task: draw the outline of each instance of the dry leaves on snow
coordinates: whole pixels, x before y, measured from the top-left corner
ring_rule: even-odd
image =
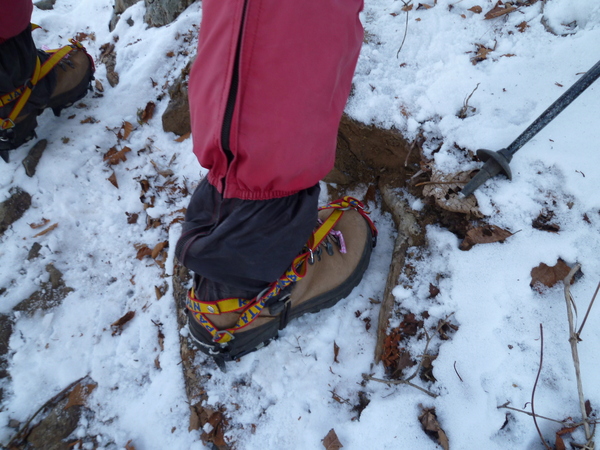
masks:
[[[513,6],[509,3],[505,4],[501,1],[498,1],[494,7],[489,11],[485,14],[484,19],[493,19],[510,13],[516,10],[517,8]]]
[[[483,216],[479,209],[475,196],[469,196],[466,198],[459,197],[459,193],[461,189],[472,177],[472,171],[461,172],[446,174],[433,169],[430,182],[425,183],[423,190],[423,195],[433,197],[437,206],[448,211],[457,212],[470,215],[475,218],[482,218]]]
[[[135,314],[135,312],[133,311],[129,311],[123,316],[119,319],[113,323],[111,324],[112,332],[112,336],[119,335],[121,334],[125,325],[134,318]]]
[[[494,225],[487,224],[479,227],[472,228],[467,232],[466,236],[459,246],[459,249],[466,251],[470,250],[474,245],[479,244],[502,242],[514,234]]]
[[[445,450],[449,450],[449,441],[446,434],[441,427],[437,419],[435,408],[423,408],[419,420],[426,434],[436,441]]]
[[[322,441],[323,445],[326,450],[338,450],[343,447],[334,429],[331,429]]]
[[[122,150],[117,150],[116,146],[113,147],[104,155],[103,160],[107,162],[110,165],[116,165],[127,160],[126,153],[130,152],[132,149],[126,146],[121,149]]]
[[[144,109],[139,109],[138,112],[138,121],[141,125],[145,124],[150,120],[153,118],[154,113],[156,106],[154,102],[150,101],[150,103],[149,101]]]
[[[543,292],[544,286],[548,287],[552,287],[565,278],[571,269],[566,263],[565,261],[559,258],[554,266],[549,266],[543,263],[531,270],[531,279],[530,286],[539,292]]]

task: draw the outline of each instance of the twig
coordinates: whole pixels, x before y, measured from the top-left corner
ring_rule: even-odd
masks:
[[[456,360],[454,363],[454,369],[457,375],[461,382],[464,382],[462,378],[458,372],[456,366]]]
[[[426,182],[422,182],[415,185],[415,187],[417,187],[425,185],[449,185],[458,184],[458,185],[462,184],[466,184],[469,182],[467,181],[445,181],[447,182],[439,181],[440,182],[433,181],[430,181]]]
[[[398,59],[398,56],[404,44],[407,34],[409,18],[409,13],[410,9],[407,7],[411,6],[410,2],[408,3],[407,3],[403,0],[401,1],[404,5],[406,13],[406,21],[404,34],[402,42],[397,52],[396,58],[397,57]]]
[[[534,421],[535,426],[542,442],[546,448],[546,449],[551,450],[551,449],[546,442],[542,434],[537,422],[534,406],[534,398],[537,385],[540,375],[543,363],[543,327],[540,322],[540,337],[541,341],[540,348],[541,346],[540,355],[540,361],[538,371],[534,385],[532,390],[531,401],[532,416]]]
[[[588,442],[592,438],[585,406],[585,399],[583,391],[580,369],[580,365],[577,346],[578,338],[574,328],[573,313],[571,309],[573,299],[570,292],[570,287],[572,278],[580,269],[580,265],[576,264],[570,271],[564,280],[564,291],[567,308],[567,313],[569,324],[569,341],[571,346],[573,361],[575,369],[580,407],[586,439]]]
[[[363,379],[370,381],[374,381],[390,385],[406,384],[419,390],[434,398],[438,397],[438,395],[433,393],[432,392],[413,383],[407,380],[388,380],[377,378],[367,374],[363,374]]]
[[[558,423],[571,427],[572,426],[578,426],[581,424],[569,423],[567,422],[554,419],[539,415],[535,415],[535,417]],[[509,406],[509,402],[506,403],[497,407],[499,409],[503,408],[519,412],[526,414],[530,416],[534,416],[534,414],[527,411]]]
[[[585,324],[593,304],[600,289],[600,281],[599,283],[594,294],[592,299],[589,305],[585,315],[582,323],[578,331],[577,332],[577,336],[579,340],[580,335]]]

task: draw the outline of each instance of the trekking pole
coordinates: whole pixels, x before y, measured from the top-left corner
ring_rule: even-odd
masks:
[[[595,81],[600,75],[600,60],[549,107],[516,139],[508,147],[496,152],[483,149],[477,150],[477,156],[485,163],[478,173],[467,184],[461,191],[461,195],[465,197],[471,194],[481,185],[491,178],[501,173],[511,180],[512,176],[509,164],[514,154],[525,144],[549,123]]]

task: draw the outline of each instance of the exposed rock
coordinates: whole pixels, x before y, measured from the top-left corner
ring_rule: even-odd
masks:
[[[41,284],[39,290],[35,292],[28,298],[20,302],[14,309],[16,311],[22,311],[30,315],[34,313],[38,310],[47,310],[59,305],[62,301],[73,289],[65,285],[63,278],[63,274],[51,264],[47,264],[46,270],[50,275],[50,280]]]
[[[115,0],[115,3],[113,7],[113,14],[109,23],[109,31],[113,31],[120,18],[121,14],[128,8],[141,0]]]
[[[37,258],[42,247],[38,242],[34,242],[28,254],[27,260],[31,260]]]
[[[23,215],[31,205],[31,196],[26,192],[17,187],[11,190],[11,197],[0,204],[0,236],[16,221],[23,216]]]
[[[168,105],[162,117],[163,129],[166,132],[172,132],[180,136],[187,134],[191,131],[187,84],[187,80],[191,63],[189,63],[178,78],[174,83],[169,90],[170,100]]]
[[[56,0],[42,0],[35,3],[34,4],[38,9],[45,10],[51,10],[53,9],[56,2]]]
[[[8,352],[9,348],[9,342],[13,329],[13,324],[12,320],[9,316],[1,314],[0,317],[0,380],[8,376],[7,370],[7,361],[5,356]]]
[[[47,146],[47,139],[42,139],[35,144],[29,151],[27,157],[23,160],[23,164],[26,173],[29,177],[33,177],[35,174],[37,166],[41,158],[43,153]]]
[[[145,0],[146,12],[144,16],[144,20],[150,27],[159,27],[173,22],[179,15],[183,11],[192,4],[196,0]]]

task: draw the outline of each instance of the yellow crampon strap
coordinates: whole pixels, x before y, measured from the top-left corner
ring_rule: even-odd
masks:
[[[32,91],[40,79],[44,78],[66,55],[75,49],[75,47],[82,48],[80,44],[74,40],[70,40],[74,46],[70,45],[57,49],[46,52],[53,55],[41,65],[39,55],[36,59],[36,63],[33,75],[24,85],[12,92],[0,97],[0,107],[4,106],[10,102],[17,101],[7,119],[0,119],[0,130],[7,130],[13,128],[16,120],[29,99]],[[32,24],[32,30],[39,26]]]
[[[307,266],[306,261],[313,258],[313,253],[337,224],[344,211],[350,209],[355,209],[365,217],[376,236],[377,230],[364,209],[364,205],[359,201],[351,197],[345,197],[318,209],[335,209],[332,213],[311,236],[306,246],[308,250],[296,257],[287,271],[281,277],[253,299],[230,298],[214,301],[201,301],[196,298],[193,288],[187,293],[186,306],[200,325],[204,327],[211,335],[215,343],[225,344],[234,338],[234,333],[252,323],[260,314],[269,300],[277,296],[283,289],[305,277]],[[223,330],[218,330],[206,315],[223,313],[240,311],[240,317],[233,327]]]

